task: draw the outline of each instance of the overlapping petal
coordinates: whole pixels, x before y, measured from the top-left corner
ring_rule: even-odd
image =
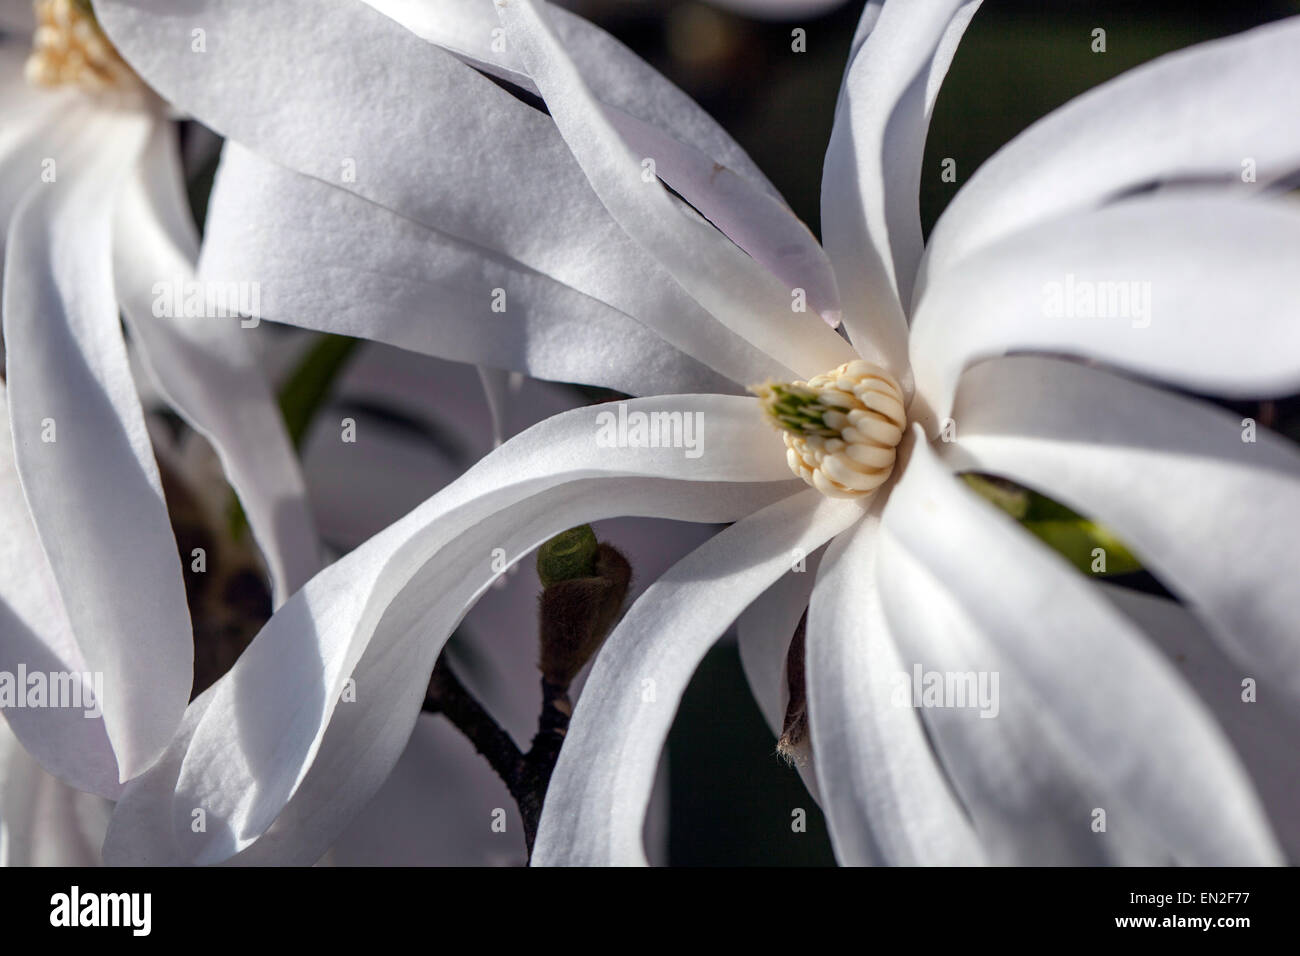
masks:
[[[1198,195],[1133,200],[1026,230],[982,250],[933,280],[918,304],[912,331],[912,361],[918,395],[925,403],[910,414],[940,419],[948,416],[960,371],[975,360],[1015,352],[1051,352],[1082,356],[1184,387],[1221,395],[1257,398],[1300,390],[1300,323],[1295,322],[1293,304],[1300,295],[1300,273],[1277,265],[1300,256],[1300,211],[1283,202],[1243,202],[1220,196]]]
[[[19,692],[27,693],[17,676],[23,673],[86,675],[90,673],[73,633],[59,591],[29,513],[14,463],[6,390],[0,386],[0,604],[0,671],[10,676]],[[121,792],[118,768],[102,719],[86,718],[86,708],[65,707],[43,708],[9,707],[3,712],[13,736],[51,773],[75,788],[113,798]]]
[[[124,781],[145,769],[164,749],[189,697],[193,650],[179,559],[121,335],[112,278],[111,217],[116,191],[145,145],[153,119],[142,113],[98,114],[83,132],[85,156],[63,164],[61,178],[24,198],[10,225],[3,294],[9,408],[17,468],[33,519],[88,669],[103,674],[105,724]]]
[[[0,717],[0,866],[97,866],[100,862],[99,850],[112,805],[101,797],[72,788],[49,774],[25,750]]]
[[[1227,650],[1263,684],[1300,702],[1300,645],[1296,640],[1300,601],[1289,575],[1278,572],[1295,562],[1295,529],[1300,526],[1300,455],[1292,445],[1264,428],[1254,432],[1236,416],[1095,368],[1025,356],[994,360],[974,367],[962,379],[961,398],[954,412],[959,436],[948,457],[960,467],[996,473],[1041,490],[1105,524],[1204,619]]]
[[[807,612],[823,549],[807,555],[792,555],[791,572],[779,578],[741,613],[736,622],[737,647],[745,677],[757,705],[775,738],[780,739],[784,730],[784,720],[789,702],[788,661],[793,636],[801,618]],[[820,798],[812,749],[803,747],[794,759],[794,766],[809,793],[820,803]]]
[[[1246,767],[1268,812],[1269,820],[1291,863],[1300,858],[1300,808],[1294,798],[1296,776],[1300,761],[1292,744],[1300,730],[1300,716],[1290,701],[1276,694],[1250,694],[1229,659],[1224,656],[1221,645],[1189,610],[1175,602],[1115,586],[1102,585],[1105,596],[1142,629],[1144,634],[1165,654],[1214,715]]]
[[[274,320],[379,341],[438,357],[528,372],[539,377],[601,385],[634,394],[701,391],[734,391],[737,386],[617,309],[506,256],[424,226],[346,192],[267,161],[232,142],[226,145],[211,201],[200,268],[206,282],[258,282],[261,314]],[[742,352],[728,367],[733,374],[767,374],[763,362],[747,363]]]
[[[881,532],[878,513],[872,511],[857,529],[832,542],[822,563],[809,611],[806,672],[809,721],[821,798],[837,860],[843,864],[971,864],[983,861],[983,853],[965,812],[947,780],[916,712],[895,704],[896,675],[905,669],[894,626],[886,617],[877,584]]]
[[[1174,859],[1139,815],[1120,809],[1077,756],[1072,740],[1051,723],[1040,720],[1041,706],[1030,687],[920,562],[893,541],[884,541],[875,580],[887,619],[904,657],[904,668],[893,674],[896,707],[917,707],[949,779],[971,818],[987,861],[1002,865],[1095,865],[1170,864]],[[934,700],[926,700],[934,687],[940,689]]]
[[[702,362],[742,383],[780,372],[781,363],[761,355],[707,315],[619,227],[600,204],[551,119],[433,45],[358,0],[283,0],[275,4],[244,0],[215,5],[193,0],[104,0],[96,6],[109,37],[137,71],[166,98],[227,137],[275,162],[382,206],[400,216],[512,260],[632,316]],[[202,29],[207,54],[189,54],[193,29]],[[221,51],[235,51],[248,68],[229,71]],[[494,285],[483,282],[480,295],[485,308],[491,303]]]
[[[746,154],[698,105],[609,34],[556,5],[546,10],[549,21],[609,120],[639,157],[653,157],[659,177],[789,287],[805,290],[809,307],[835,325],[840,312],[835,276],[823,249]],[[491,0],[364,0],[424,38],[456,54],[460,59],[535,95],[539,90],[504,37]]]
[[[857,503],[831,500],[807,488],[752,515],[715,536],[657,580],[632,607],[601,649],[578,705],[547,794],[532,861],[539,865],[645,864],[642,829],[656,766],[680,699],[699,661],[741,611],[790,568],[796,549],[807,554],[862,518]]]
[[[1287,102],[1300,79],[1300,18],[1294,17],[1233,36],[1171,53],[1090,90],[1031,126],[981,166],[950,203],[931,235],[921,285],[938,279],[959,261],[1016,232],[1107,202],[1152,183],[1209,178],[1248,189],[1242,182],[1247,171],[1262,184],[1300,170],[1300,132],[1294,123],[1280,121],[1279,105]]]
[[[852,351],[843,340],[811,314],[794,309],[789,288],[660,188],[654,175],[653,158],[637,156],[609,120],[560,43],[543,10],[528,0],[512,0],[497,6],[508,36],[532,79],[536,83],[561,134],[611,216],[713,317],[762,351],[789,366],[800,376],[809,377],[852,358]]]
[[[933,587],[948,594],[971,633],[989,644],[1000,657],[1003,686],[1037,702],[1036,719],[1067,743],[1088,777],[1108,798],[1109,815],[1131,815],[1183,863],[1252,864],[1277,862],[1281,854],[1249,780],[1220,728],[1163,657],[1073,569],[989,504],[962,488],[930,447],[918,441],[907,465],[907,479],[896,486],[882,513],[885,547],[906,552],[933,577]],[[900,625],[925,626],[927,609],[922,606],[899,618]]]
[[[193,739],[182,733],[158,769],[127,789],[122,805],[162,807],[170,793],[172,828],[150,835],[129,827],[110,833],[114,858],[216,862],[252,846],[250,861],[311,862],[323,853],[353,815],[374,794],[402,751],[415,721],[434,660],[453,627],[495,576],[493,549],[502,548],[509,563],[565,527],[618,514],[651,514],[707,522],[734,520],[793,490],[779,450],[753,440],[766,428],[753,413],[753,400],[715,396],[682,396],[629,402],[629,409],[704,413],[707,432],[705,453],[692,461],[675,448],[610,448],[597,446],[596,409],[581,409],[549,419],[506,444],[430,501],[318,575],[273,617],[229,674],[201,699],[207,712],[187,721]],[[208,817],[207,833],[194,834],[189,823],[198,808]],[[348,677],[355,679],[356,702],[338,702]],[[685,495],[679,481],[691,482]]]
[[[251,529],[268,562],[277,606],[320,569],[321,554],[312,517],[307,507],[302,477],[274,398],[241,336],[247,335],[236,316],[187,315],[180,299],[195,282],[193,267],[198,245],[186,200],[172,128],[156,123],[140,162],[126,184],[114,220],[114,263],[117,296],[133,333],[141,343],[148,368],[173,408],[212,443],[242,504]],[[158,308],[160,290],[176,297],[170,310]]]
[[[922,242],[919,212],[919,186],[925,139],[934,102],[960,38],[979,5],[979,0],[945,0],[935,3],[869,3],[863,13],[844,80],[824,164],[821,207],[823,239],[839,280],[848,333],[862,355],[904,378],[907,370],[907,316],[915,272],[921,257]]]

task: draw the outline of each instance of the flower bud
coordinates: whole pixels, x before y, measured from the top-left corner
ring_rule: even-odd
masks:
[[[565,689],[599,647],[619,616],[631,579],[631,568],[626,559],[610,545],[597,542],[589,527],[583,526],[556,537],[544,545],[538,560],[539,573],[545,586],[540,599],[540,668],[544,681]],[[589,572],[578,576],[581,571],[585,568]]]
[[[548,587],[558,582],[578,578],[594,576],[598,547],[598,542],[590,525],[582,525],[563,532],[544,543],[539,550],[537,558],[537,571],[543,585]]]

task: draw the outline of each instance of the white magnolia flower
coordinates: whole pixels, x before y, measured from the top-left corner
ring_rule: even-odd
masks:
[[[110,34],[154,83],[234,138],[324,182],[350,157],[372,208],[346,237],[333,220],[346,191],[273,171],[246,150],[225,156],[252,196],[291,198],[274,209],[319,263],[286,297],[306,303],[323,275],[339,321],[374,337],[418,347],[430,333],[409,308],[433,274],[440,292],[471,273],[465,245],[449,240],[429,262],[413,255],[437,228],[475,232],[488,256],[450,308],[483,309],[484,275],[557,276],[517,319],[521,362],[610,364],[623,376],[635,366],[610,338],[613,306],[739,386],[776,381],[763,400],[721,393],[630,400],[625,412],[704,417],[703,454],[599,437],[610,422],[588,409],[553,417],[505,444],[452,485],[317,576],[279,611],[228,676],[191,706],[174,746],[119,802],[105,852],[129,860],[314,860],[387,776],[414,726],[427,674],[451,630],[491,581],[494,547],[516,560],[559,529],[621,513],[736,523],[674,566],[638,599],[597,657],[549,790],[534,860],[546,863],[643,862],[643,814],[679,696],[704,652],[737,617],[754,690],[775,723],[789,638],[807,609],[808,780],[823,806],[841,862],[1115,861],[1274,862],[1283,852],[1242,760],[1253,769],[1291,848],[1296,834],[1254,726],[1210,713],[1240,707],[1245,678],[1264,696],[1300,697],[1300,656],[1285,568],[1300,515],[1300,454],[1264,430],[1249,444],[1234,417],[1134,378],[1235,397],[1287,393],[1300,383],[1294,303],[1300,212],[1232,186],[1141,193],[1151,183],[1236,179],[1249,157],[1266,183],[1300,167],[1300,137],[1276,113],[1295,81],[1300,22],[1289,21],[1163,58],[1084,95],[1025,131],[971,177],[922,248],[916,196],[926,125],[941,80],[975,3],[869,4],[852,48],[822,184],[825,257],[791,228],[783,207],[735,156],[709,158],[717,130],[609,41],[528,0],[501,5],[506,50],[493,50],[486,4],[376,4],[464,58],[544,98],[550,117],[538,115],[350,3],[329,3],[308,51],[294,39],[307,7],[287,1],[272,15],[235,2],[205,12],[212,39],[279,53],[277,73],[231,80],[252,118],[244,120],[202,72],[144,39],[149,12],[168,33],[184,26],[152,0],[102,4]],[[1151,605],[1106,594],[952,477],[971,467],[1035,486],[1112,528],[1188,606],[1235,662],[1192,686],[1154,645]],[[899,706],[895,676],[917,664],[938,672],[1000,675],[996,720],[976,710]],[[1046,309],[1045,291],[1075,281],[1147,283],[1151,309],[1135,321]],[[563,327],[537,352],[546,309],[577,303],[589,282],[589,338]],[[304,104],[338,106],[340,88],[367,106],[318,131],[324,110],[295,117]],[[791,311],[792,285],[826,318],[841,317],[852,346],[812,313]],[[729,239],[643,174],[646,160]],[[369,255],[393,262],[383,284],[364,284]],[[326,93],[288,76],[347,76]],[[414,157],[426,156],[450,184],[438,191]],[[349,675],[357,684],[356,704],[337,703]],[[384,97],[395,75],[407,113]],[[210,821],[205,833],[189,825],[200,807]],[[784,443],[766,417],[795,429]]]
[[[184,193],[173,129],[160,99],[143,85],[103,36],[87,2],[4,0],[0,4],[0,226],[5,231],[3,313],[7,379],[3,478],[7,528],[0,588],[5,618],[0,635],[0,673],[91,674],[102,686],[102,720],[56,707],[26,707],[0,697],[13,732],[46,769],[77,788],[110,797],[157,758],[172,736],[190,695],[193,649],[182,571],[122,334],[119,307],[151,373],[172,406],[217,448],[264,553],[280,600],[319,569],[319,555],[297,468],[271,395],[246,352],[237,321],[170,314],[159,306],[159,286],[192,281],[197,239]]]

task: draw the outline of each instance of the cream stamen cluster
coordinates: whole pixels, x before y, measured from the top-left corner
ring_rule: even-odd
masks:
[[[49,87],[69,85],[91,92],[113,89],[132,89],[138,82],[134,73],[108,41],[96,21],[88,0],[34,0],[37,27],[33,39],[33,49],[25,65],[25,76],[30,84]]]
[[[869,495],[889,478],[906,422],[902,391],[888,372],[866,361],[855,360],[805,382],[771,383],[751,389],[760,399],[769,420],[783,431],[789,468],[805,482],[832,498],[853,498]]]

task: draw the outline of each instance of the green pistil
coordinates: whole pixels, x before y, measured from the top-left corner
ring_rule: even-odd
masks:
[[[820,400],[817,392],[805,386],[794,384],[771,383],[752,390],[762,401],[766,413],[773,423],[784,430],[804,436],[837,437],[840,432],[825,425],[823,415],[832,408]]]

